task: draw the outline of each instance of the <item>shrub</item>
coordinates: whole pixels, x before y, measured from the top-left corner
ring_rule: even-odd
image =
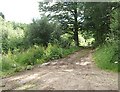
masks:
[[[40,46],[37,47],[32,47],[30,48],[26,51],[18,54],[16,58],[16,62],[19,62],[20,64],[27,65],[33,65],[37,63],[37,59],[43,58],[42,57],[44,54],[44,48]]]
[[[62,58],[63,54],[62,52],[63,52],[62,48],[61,48],[56,45],[52,45],[50,43],[46,49],[45,54],[46,52],[46,58],[47,60],[52,59],[50,60],[55,59]]]
[[[17,66],[18,68],[18,65],[15,61],[14,59],[15,57],[11,52],[9,49],[8,54],[2,56],[2,60],[0,62],[1,67],[2,65],[2,70],[0,71],[4,71],[16,68]]]
[[[2,59],[2,61],[0,61],[2,63],[0,63],[2,66],[2,71],[8,70],[12,68],[12,61],[9,57],[5,56],[3,56]]]

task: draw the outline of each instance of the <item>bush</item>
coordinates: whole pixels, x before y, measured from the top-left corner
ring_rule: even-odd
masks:
[[[52,59],[50,60],[62,58],[63,54],[62,51],[63,53],[63,49],[57,46],[58,45],[52,45],[50,43],[46,49],[45,54],[46,52],[46,60]]]
[[[12,68],[12,65],[13,61],[9,58],[10,57],[4,56],[2,57],[2,61],[0,61],[0,65],[2,65],[2,71],[8,70]]]
[[[9,49],[8,54],[2,56],[2,60],[0,62],[1,67],[2,65],[2,70],[0,70],[0,71],[4,71],[11,70],[12,68],[12,70],[18,67],[20,65],[16,63],[15,60],[15,55],[12,54],[10,50]]]
[[[23,65],[33,65],[37,63],[37,59],[43,58],[42,57],[44,54],[44,48],[40,46],[35,46],[37,47],[32,47],[30,48],[26,51],[18,54],[16,58],[16,62],[17,62]]]

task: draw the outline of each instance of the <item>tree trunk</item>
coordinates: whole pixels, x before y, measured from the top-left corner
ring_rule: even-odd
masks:
[[[74,39],[76,46],[79,46],[79,42],[78,33],[78,25],[77,16],[78,18],[77,13],[77,2],[75,3],[74,14],[74,20],[75,18],[74,25],[74,30],[75,28],[74,33]]]
[[[78,46],[79,46],[79,42],[78,35],[78,31],[75,30],[74,33],[74,37],[75,45]]]

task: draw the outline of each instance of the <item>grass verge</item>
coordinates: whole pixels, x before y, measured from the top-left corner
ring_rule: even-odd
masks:
[[[34,46],[30,48],[23,52],[17,52],[11,53],[9,50],[8,54],[2,56],[2,60],[0,62],[0,66],[2,66],[2,69],[0,69],[0,76],[3,77],[4,77],[15,74],[17,72],[23,71],[24,70],[28,70],[32,69],[34,65],[41,64],[50,60],[58,59],[61,58],[65,57],[70,54],[71,54],[80,49],[79,47],[75,47],[65,48],[67,49],[54,45],[50,45],[46,48],[45,48],[41,46]]]
[[[98,47],[93,55],[93,58],[97,66],[102,69],[110,71],[119,72],[120,72],[119,68],[120,64],[118,57],[118,52],[119,54],[118,49],[117,45],[118,46],[116,43],[111,43],[113,44],[109,43],[107,44],[106,44],[102,46]]]

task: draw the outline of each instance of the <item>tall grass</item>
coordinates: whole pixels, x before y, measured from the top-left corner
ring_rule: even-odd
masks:
[[[14,53],[11,53],[11,51],[8,51],[8,54],[2,56],[2,60],[0,62],[1,67],[2,65],[2,70],[0,70],[0,75],[1,73],[4,77],[4,75],[8,75],[8,73],[10,74],[21,71],[28,68],[29,65],[30,66],[34,66],[36,64],[41,64],[50,60],[58,59],[66,56],[80,49],[77,47],[72,47],[68,49],[62,48],[56,45],[53,45],[49,44],[47,48],[45,48],[41,46],[35,46],[31,47],[25,51],[21,52],[18,51],[20,50],[15,50]],[[29,67],[30,68],[32,67]]]
[[[118,68],[120,64],[118,61],[118,47],[117,43],[111,43],[113,44],[107,43],[109,44],[106,44],[98,48],[97,49],[94,54],[93,57],[95,61],[96,65],[102,69],[109,70],[117,72],[118,70]]]

